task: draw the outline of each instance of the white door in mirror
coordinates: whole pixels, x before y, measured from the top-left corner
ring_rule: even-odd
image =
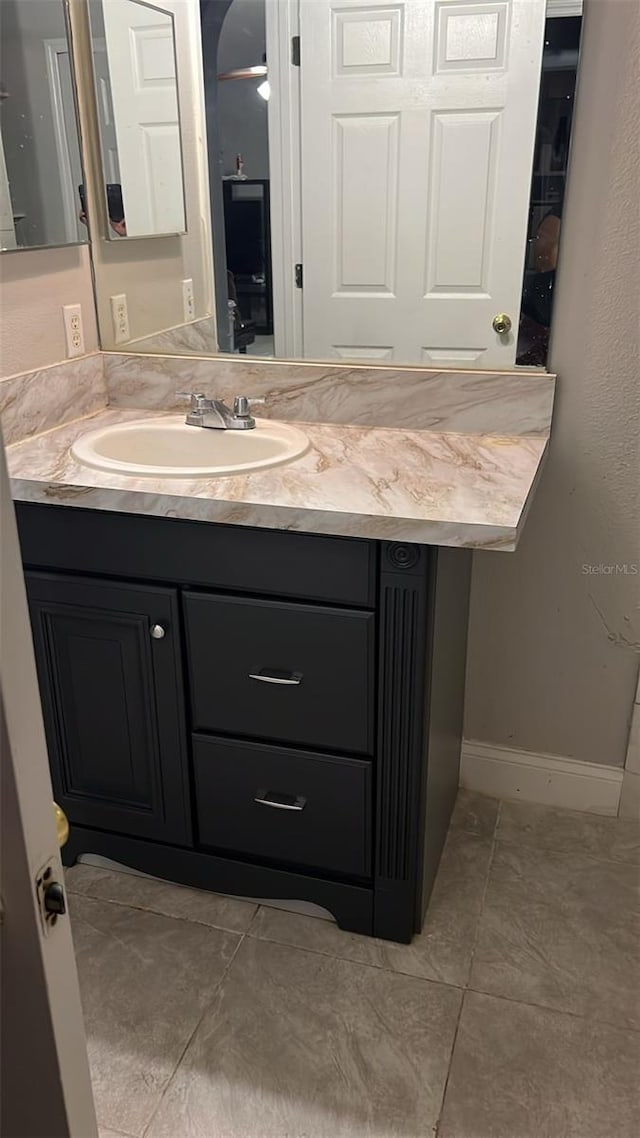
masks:
[[[517,333],[497,333],[491,325],[496,313],[510,313],[516,328],[520,307],[545,16],[545,0],[488,0],[479,4],[449,0],[423,0],[376,7],[368,0],[300,0],[304,356],[422,363],[426,366],[504,368],[514,365]]]
[[[131,0],[107,0],[103,5],[104,25],[111,85],[111,97],[117,142],[117,154],[122,190],[126,236],[180,233],[186,229],[176,71],[173,16],[169,12]]]
[[[71,448],[72,457],[82,464],[101,470],[132,477],[181,478],[194,479],[245,473],[290,462],[300,457],[309,447],[308,437],[297,428],[285,423],[257,420],[255,429],[242,431],[203,428],[186,425],[183,416],[165,416],[157,419],[138,420],[102,428],[88,433],[77,440]]]

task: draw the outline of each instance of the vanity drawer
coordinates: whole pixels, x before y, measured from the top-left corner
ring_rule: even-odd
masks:
[[[192,724],[195,730],[251,737],[341,752],[371,754],[373,749],[373,717],[374,617],[372,613],[296,604],[188,593],[184,594],[190,673]]]
[[[216,738],[194,736],[193,745],[199,841],[202,845],[353,876],[366,877],[371,873],[371,764],[363,760],[338,758]]]

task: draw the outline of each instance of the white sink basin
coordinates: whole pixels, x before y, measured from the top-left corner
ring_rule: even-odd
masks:
[[[106,427],[85,434],[72,445],[71,453],[78,462],[91,467],[124,475],[192,479],[236,474],[273,466],[292,461],[308,449],[308,439],[300,430],[287,424],[258,419],[254,429],[240,431],[203,428],[186,425],[183,416],[165,416],[157,419],[138,420]]]

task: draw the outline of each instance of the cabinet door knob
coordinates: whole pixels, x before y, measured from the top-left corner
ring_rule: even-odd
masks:
[[[166,634],[165,630],[163,626],[159,624],[153,624],[150,630],[150,634],[153,639],[160,640],[164,638]]]

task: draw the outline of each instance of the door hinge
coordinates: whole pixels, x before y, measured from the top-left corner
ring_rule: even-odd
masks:
[[[295,263],[295,283],[297,288],[302,289],[303,285],[303,267],[302,263]]]
[[[300,66],[300,35],[296,35],[291,38],[291,62],[293,66]]]

